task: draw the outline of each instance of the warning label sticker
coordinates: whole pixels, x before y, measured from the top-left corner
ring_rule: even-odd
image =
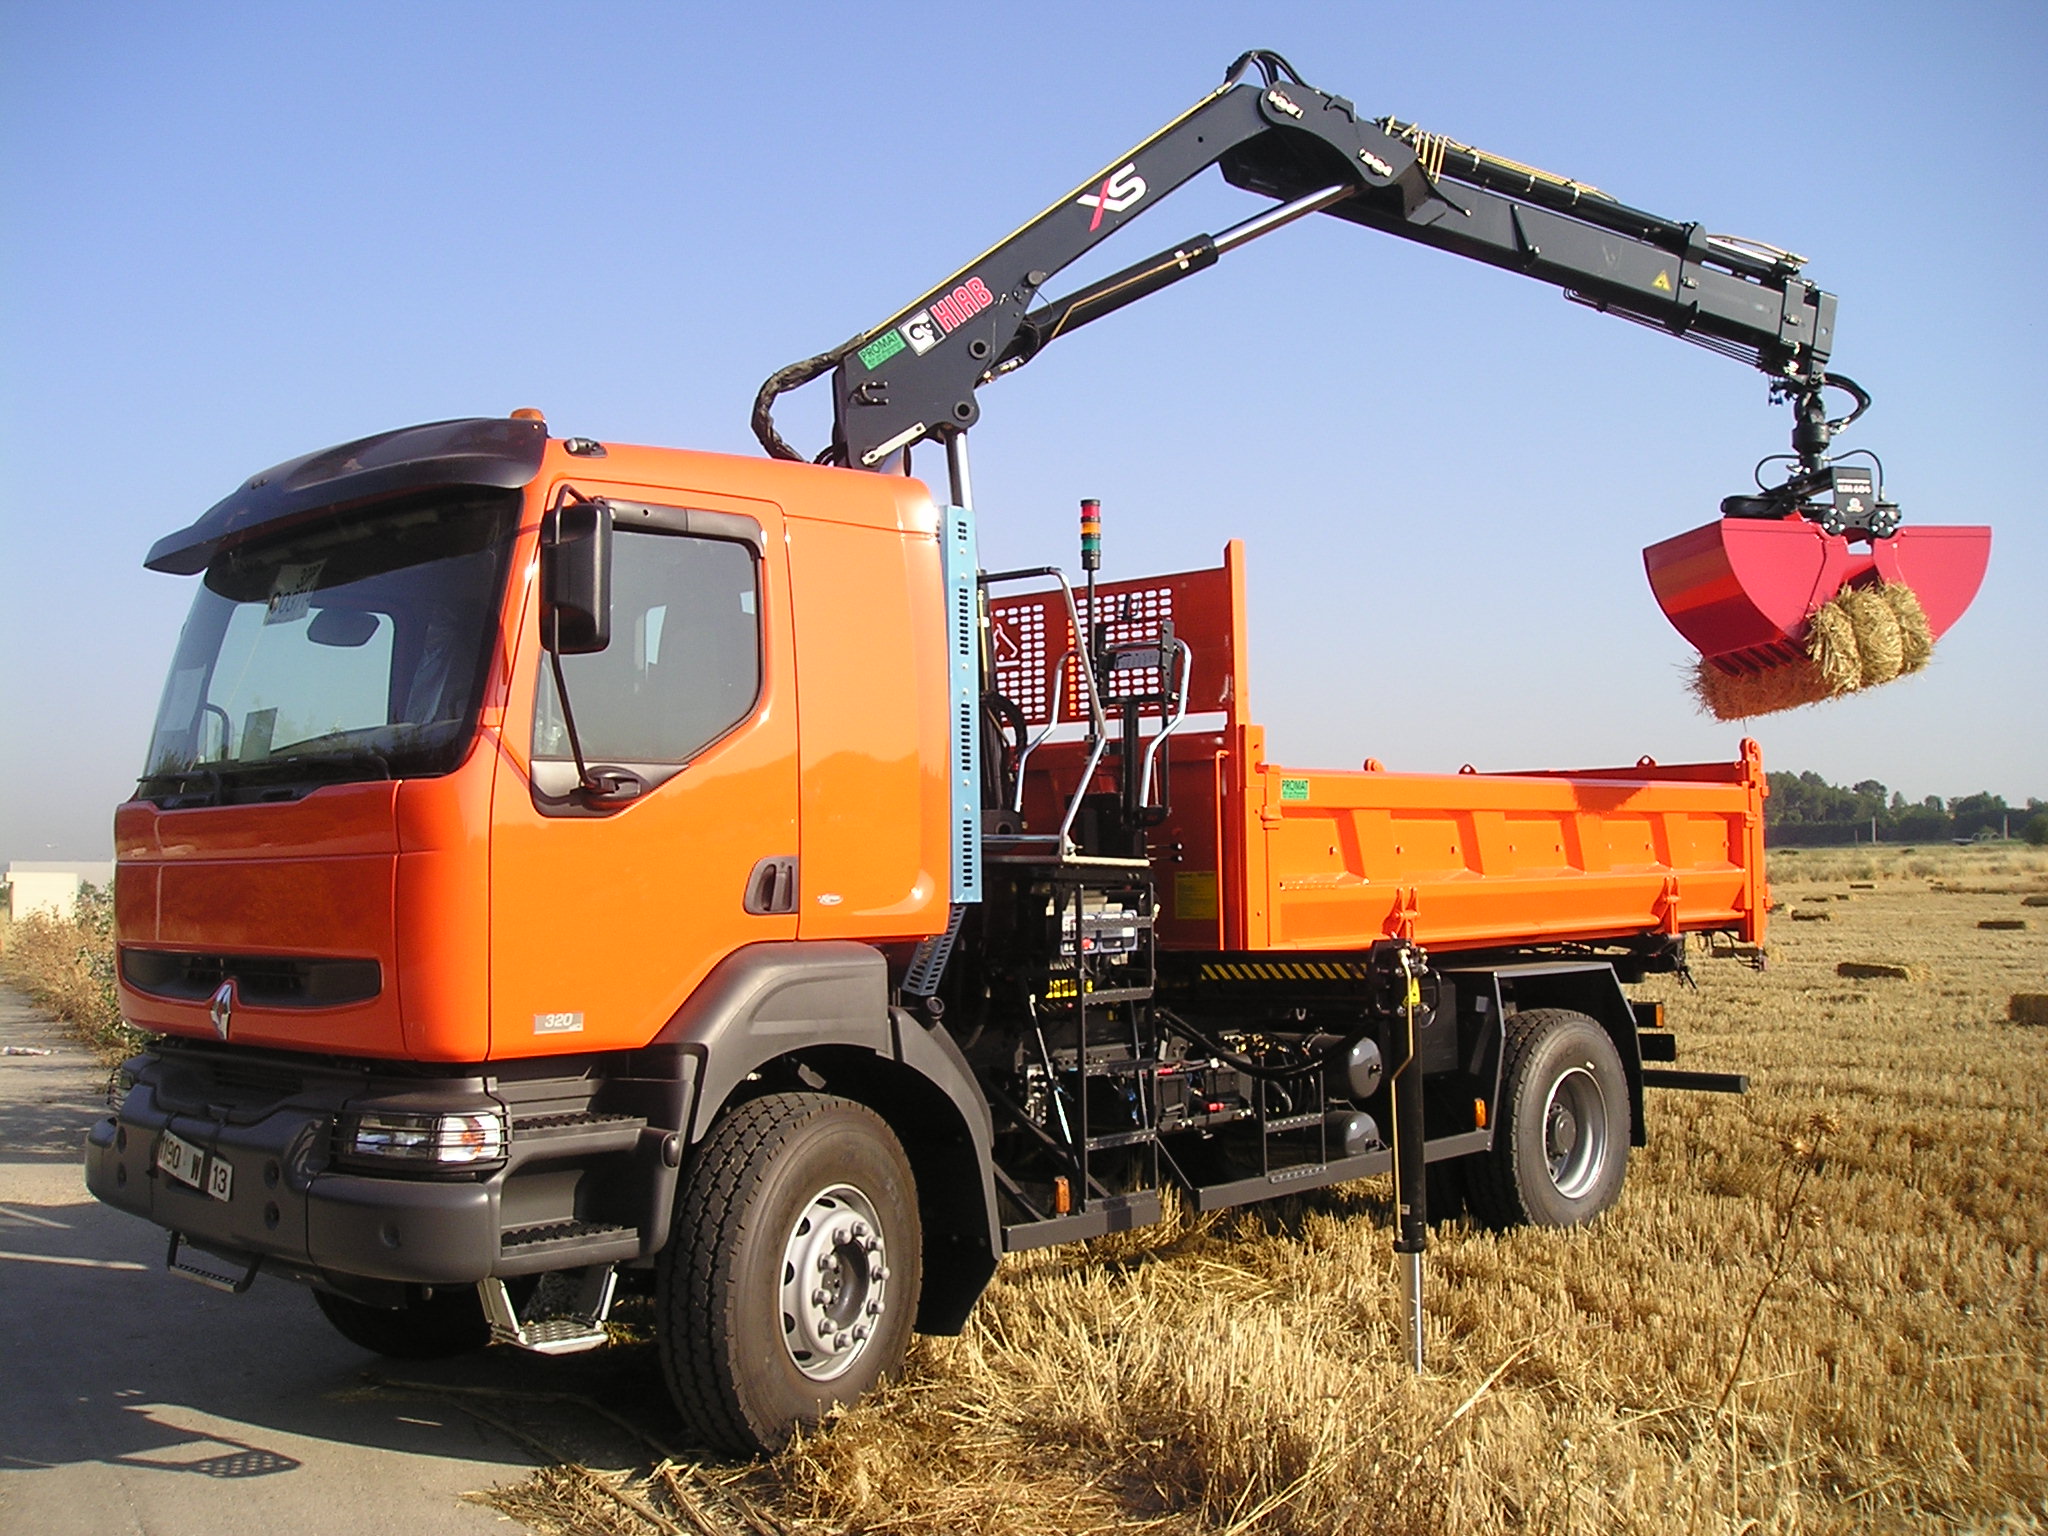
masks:
[[[1217,874],[1213,871],[1176,871],[1174,881],[1173,917],[1182,920],[1214,921],[1218,914],[1218,897]]]

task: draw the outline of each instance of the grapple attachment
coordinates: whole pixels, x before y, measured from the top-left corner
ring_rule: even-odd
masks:
[[[1702,655],[1696,686],[1705,707],[1722,719],[1742,718],[1804,704],[1883,682],[1924,666],[1931,646],[1973,601],[1988,563],[1991,530],[1984,526],[1907,526],[1881,538],[1830,533],[1815,521],[1794,515],[1777,518],[1727,516],[1644,549],[1645,566],[1657,601],[1670,621]]]

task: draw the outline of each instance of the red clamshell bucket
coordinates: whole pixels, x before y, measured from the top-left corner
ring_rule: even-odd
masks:
[[[1817,611],[1846,588],[1871,579],[1908,588],[1917,597],[1934,638],[1945,632],[1973,601],[1987,567],[1992,530],[1985,526],[1906,526],[1887,538],[1855,543],[1795,515],[1781,519],[1725,517],[1646,548],[1642,553],[1653,592],[1666,617],[1709,662],[1729,674],[1751,674],[1804,658],[1807,625]]]

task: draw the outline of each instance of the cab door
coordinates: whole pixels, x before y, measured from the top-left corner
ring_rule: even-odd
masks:
[[[796,937],[797,776],[795,686],[781,512],[763,502],[578,482],[574,493],[612,504],[611,642],[603,652],[560,657],[567,709],[539,635],[538,603],[531,576],[493,796],[491,867],[491,1055],[498,1058],[637,1047],[662,1027],[720,959],[746,943]],[[594,799],[580,790],[569,734],[571,721],[589,768],[623,771],[628,792]]]

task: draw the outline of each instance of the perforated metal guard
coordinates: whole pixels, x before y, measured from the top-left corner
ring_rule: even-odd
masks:
[[[1197,714],[1228,708],[1227,685],[1236,665],[1229,571],[1219,568],[1097,586],[1097,597],[1110,647],[1142,647],[1158,643],[1162,623],[1172,622],[1177,636],[1190,644],[1195,660],[1188,709]],[[991,597],[990,605],[995,688],[1018,706],[1033,729],[1051,722],[1053,692],[1062,657],[1078,650],[1061,592],[1057,590]],[[1103,704],[1113,712],[1126,697],[1164,692],[1157,665],[1118,668],[1104,681]],[[1078,658],[1067,663],[1057,717],[1064,724],[1087,719]],[[1075,591],[1076,606],[1083,626],[1092,622],[1085,594]],[[1148,720],[1163,713],[1155,702],[1139,706]]]

